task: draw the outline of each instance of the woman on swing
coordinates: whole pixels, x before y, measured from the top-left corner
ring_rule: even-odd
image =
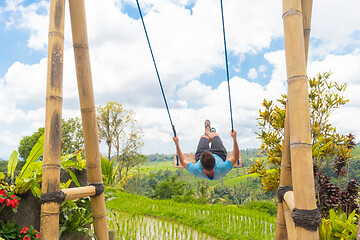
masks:
[[[230,134],[233,139],[233,156],[226,161],[227,152],[219,136],[216,132],[215,128],[211,128],[209,120],[205,120],[205,134],[201,136],[197,148],[195,155],[196,163],[194,164],[186,160],[180,148],[179,144],[179,140],[177,136],[173,136],[173,140],[176,146],[177,155],[181,164],[189,173],[198,178],[213,180],[218,180],[223,178],[233,167],[239,158],[239,148],[237,142],[236,136],[237,132],[233,130]],[[211,142],[211,147],[208,146]]]

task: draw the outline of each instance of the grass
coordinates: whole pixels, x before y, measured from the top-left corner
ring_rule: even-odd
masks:
[[[182,225],[188,227],[192,227],[200,233],[205,233],[216,238],[227,239],[273,239],[275,228],[275,217],[265,213],[252,210],[239,206],[205,205],[190,204],[184,203],[179,203],[169,200],[154,200],[144,197],[121,192],[119,193],[114,193],[113,197],[107,200],[107,208],[113,211],[123,212],[127,214],[158,217],[162,220],[172,221],[176,221],[178,225]]]

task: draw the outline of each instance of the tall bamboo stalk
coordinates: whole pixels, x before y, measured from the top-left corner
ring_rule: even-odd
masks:
[[[305,53],[305,57],[306,63],[308,60],[309,42],[310,38],[311,24],[311,20],[312,10],[313,0],[302,0],[302,4],[303,20],[303,29],[304,35]]]
[[[88,180],[89,184],[97,184],[102,183],[102,175],[101,171],[99,147],[98,132],[96,116],[94,95],[91,72],[90,59],[87,35],[86,17],[85,10],[84,0],[69,0],[70,11],[72,31],[74,50],[78,87],[81,110],[83,129],[84,135],[85,153],[87,162]],[[108,240],[109,236],[108,235],[104,194],[103,193],[98,196],[91,197],[91,201],[92,213],[94,221],[94,230],[96,235],[99,240]]]
[[[284,131],[284,136],[282,156],[281,164],[280,185],[287,186],[292,186],[291,166],[290,153],[290,130],[289,115],[289,111],[286,106],[285,122]],[[289,209],[284,209],[284,203],[278,203],[278,212],[277,216],[276,225],[275,240],[283,240],[288,239],[287,228],[288,226],[285,219],[284,212]]]
[[[288,84],[288,102],[290,126],[290,143],[292,171],[292,178],[294,190],[294,199],[296,208],[310,210],[316,209],[314,178],[313,172],[311,136],[308,91],[306,68],[305,48],[304,39],[301,0],[283,0],[283,15],[284,33],[285,49]],[[318,231],[310,231],[300,227],[296,227],[296,235],[297,239],[305,239],[310,240],[319,238]]]
[[[48,42],[48,55],[47,78],[46,103],[45,130],[43,165],[42,176],[43,180],[42,185],[42,194],[56,193],[60,191],[60,170],[61,148],[61,132],[62,110],[63,78],[63,63],[64,41],[64,20],[65,0],[50,0],[50,16]],[[59,238],[59,203],[51,202],[41,204],[41,239],[54,240]]]

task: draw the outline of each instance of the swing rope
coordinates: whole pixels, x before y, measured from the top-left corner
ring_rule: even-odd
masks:
[[[231,122],[231,126],[232,132],[234,131],[233,124],[232,108],[231,99],[230,87],[229,76],[228,62],[227,51],[226,43],[225,30],[224,17],[223,8],[223,4],[222,0],[220,0],[221,7],[222,23],[223,31],[224,47],[225,57],[226,67],[226,71],[228,86],[229,100],[230,112]],[[240,162],[238,158],[237,164],[240,164]]]
[[[141,17],[142,23],[146,37],[150,51],[154,65],[161,90],[163,98],[167,111],[170,121],[175,138],[176,136],[176,131],[172,121],[169,109],[165,95],[159,73],[157,67],[156,63],[152,49],[148,35],[144,21],[142,13],[138,0],[136,0],[137,5],[140,17]]]
[[[221,7],[222,21],[223,32],[224,46],[225,55],[226,69],[227,80],[228,84],[229,102],[230,109],[231,125],[232,132],[234,131],[233,124],[232,110],[231,97],[230,91],[229,74],[228,63],[227,50],[226,43],[225,30],[224,17],[223,8],[223,4],[222,0],[220,0]]]
[[[141,17],[143,27],[146,37],[150,51],[154,65],[156,73],[158,79],[162,94],[163,98],[167,111],[172,129],[175,137],[177,136],[176,132],[175,127],[173,124],[170,113],[166,98],[163,88],[159,73],[157,67],[156,63],[152,49],[148,35],[144,21],[142,13],[138,0],[136,0],[137,5],[140,17]],[[176,157],[176,166],[179,166],[179,160],[177,154]]]

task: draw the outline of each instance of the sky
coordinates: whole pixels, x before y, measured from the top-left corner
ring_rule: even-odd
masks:
[[[231,129],[228,91],[226,77],[220,6],[220,0],[139,0],[169,107],[183,152],[194,152],[199,138],[204,131],[204,120],[209,119],[220,135],[227,149],[232,152],[232,141],[229,133]],[[104,105],[109,101],[116,101],[135,112],[139,127],[143,130],[144,154],[157,153],[175,153],[170,122],[164,104],[153,64],[137,9],[135,0],[85,0],[92,74],[96,105]],[[263,99],[277,100],[287,90],[282,15],[282,1],[254,0],[223,0],[224,9],[234,126],[238,133],[239,149],[260,147],[260,141],[255,137],[258,131],[257,120]],[[19,142],[23,136],[30,135],[40,127],[44,127],[49,11],[49,0],[0,0],[0,159],[7,159],[13,150],[17,150]],[[330,122],[343,134],[353,133],[359,142],[360,136],[360,13],[360,0],[347,0],[346,4],[337,0],[318,0],[313,2],[312,23],[308,67],[308,77],[314,77],[318,72],[332,71],[331,80],[348,85],[345,95],[349,102],[334,112]],[[68,4],[66,0],[65,21],[64,83],[63,96],[63,119],[80,116]],[[102,144],[101,152],[106,153],[106,149]]]

